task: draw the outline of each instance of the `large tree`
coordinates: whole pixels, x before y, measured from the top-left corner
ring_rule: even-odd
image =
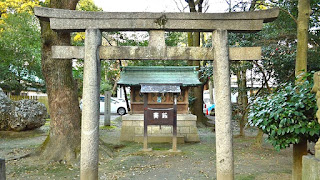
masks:
[[[204,124],[209,125],[207,122],[208,118],[204,116],[203,111],[203,96],[204,82],[202,85],[192,88],[191,91],[190,95],[194,97],[194,98],[191,102],[191,104],[190,111],[197,116],[197,122],[200,122]],[[196,0],[198,1],[191,0],[187,0],[190,11],[190,13],[194,13],[199,12],[197,13],[202,13],[203,9],[203,0]],[[188,35],[188,46],[200,46],[200,32],[189,32]],[[191,65],[200,67],[200,61],[189,61],[187,65]],[[201,74],[200,77],[202,76]]]
[[[42,155],[46,160],[62,161],[60,160],[70,162],[78,157],[80,150],[80,112],[77,91],[77,86],[72,75],[72,60],[56,60],[51,58],[52,50],[51,52],[51,47],[55,45],[70,45],[70,32],[55,32],[50,29],[50,23],[42,20],[40,22],[41,27],[42,49],[42,57],[41,61],[42,65],[42,70],[45,80],[47,88],[47,92],[49,101],[50,115],[51,120],[50,125],[50,132],[42,147]],[[51,0],[47,6],[51,8],[67,9],[74,10],[79,0]]]

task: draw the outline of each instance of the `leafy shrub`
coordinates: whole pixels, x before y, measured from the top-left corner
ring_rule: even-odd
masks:
[[[302,139],[306,139],[310,141],[315,141],[319,138],[320,130],[320,126],[317,121],[315,115],[317,110],[315,94],[311,93],[312,85],[309,81],[306,81],[299,85],[288,83],[274,93],[266,96],[257,98],[252,105],[248,118],[250,126],[256,126],[264,131],[264,133],[268,135],[268,141],[278,150],[288,147],[291,144],[297,144]]]

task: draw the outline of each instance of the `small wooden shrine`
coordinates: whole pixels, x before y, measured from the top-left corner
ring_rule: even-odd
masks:
[[[181,84],[181,92],[177,98],[178,104],[177,106],[178,110],[178,114],[188,114],[188,93],[189,87],[193,86],[197,86],[201,84],[198,78],[198,73],[195,66],[130,66],[127,67],[123,67],[118,85],[125,86],[130,86],[131,91],[130,96],[131,110],[130,114],[143,114],[143,108],[144,104],[143,99],[143,94],[140,92],[141,88],[141,84]],[[153,108],[168,108],[172,106],[173,101],[173,97],[172,93],[163,93],[159,94],[150,93],[148,96],[148,107]]]
[[[189,142],[199,142],[199,137],[196,125],[196,116],[191,114],[188,109],[188,97],[189,87],[193,86],[197,86],[201,84],[198,77],[198,72],[195,66],[129,66],[127,67],[123,67],[118,85],[130,87],[131,91],[130,98],[131,109],[128,115],[122,116],[122,126],[120,140],[123,141],[128,141],[143,142],[143,134],[147,132],[144,126],[144,120],[148,121],[148,119],[144,119],[144,110],[149,108],[154,109],[161,109],[172,108],[174,100],[174,96],[176,96],[177,107],[177,129],[165,125],[154,125],[148,126],[148,142],[172,142],[172,132],[177,133],[178,139],[178,143]],[[177,91],[179,93],[171,93]],[[153,93],[145,93],[149,91]],[[145,100],[148,103],[144,103]]]

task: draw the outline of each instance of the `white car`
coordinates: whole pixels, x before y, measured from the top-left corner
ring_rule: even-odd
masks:
[[[124,99],[120,99],[112,97],[111,98],[111,113],[116,113],[120,115],[123,115],[127,113],[128,111],[127,107],[126,102]],[[104,102],[104,96],[100,96],[100,114],[104,114],[105,103]],[[82,99],[80,102],[80,108],[82,111]]]

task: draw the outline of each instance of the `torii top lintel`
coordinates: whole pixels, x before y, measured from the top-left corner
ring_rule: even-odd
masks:
[[[161,13],[139,12],[92,12],[71,10],[35,7],[35,15],[41,19],[49,21],[52,29],[66,31],[83,31],[86,29],[99,29],[105,31],[145,31],[154,30],[177,31],[194,31],[209,32],[218,29],[222,29],[234,32],[252,32],[261,31],[263,23],[274,21],[278,16],[279,12],[279,8],[249,12],[214,13]]]

